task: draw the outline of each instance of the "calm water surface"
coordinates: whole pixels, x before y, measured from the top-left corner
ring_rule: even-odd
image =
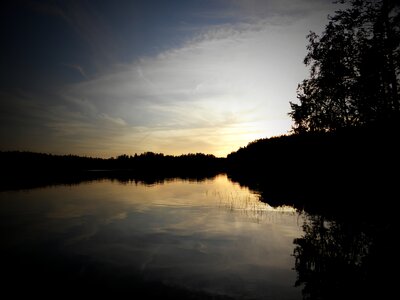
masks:
[[[110,285],[113,280],[124,286],[152,283],[159,283],[163,286],[241,299],[301,299],[301,288],[295,288],[296,274],[294,270],[293,241],[302,235],[303,216],[290,207],[273,208],[259,201],[257,195],[229,181],[225,175],[220,175],[213,179],[197,182],[176,179],[159,184],[148,185],[107,180],[90,182],[72,186],[58,186],[0,193],[0,212],[3,256],[8,275],[4,287],[19,285],[22,289],[33,278],[51,279],[59,286],[63,287],[62,281],[73,288],[75,284],[99,284]],[[35,288],[39,292],[47,286],[35,284]]]

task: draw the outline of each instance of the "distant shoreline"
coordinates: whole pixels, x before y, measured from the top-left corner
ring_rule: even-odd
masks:
[[[314,133],[300,134],[257,140],[223,158],[199,153],[179,156],[170,156],[149,152],[134,156],[122,155],[116,158],[106,159],[71,156],[61,156],[28,152],[0,152],[1,173],[0,191],[12,190],[57,184],[77,184],[81,182],[102,179],[114,179],[123,182],[140,182],[146,184],[160,183],[167,179],[176,178],[195,180],[203,180],[224,173],[232,180],[260,194],[261,200],[273,205],[292,204],[299,208],[306,207],[310,210],[339,210],[341,205],[352,206],[354,211],[368,202],[373,203],[377,202],[390,204],[398,195],[398,189],[400,158],[400,144],[397,130],[393,127],[384,129],[370,128],[355,129],[326,133]]]

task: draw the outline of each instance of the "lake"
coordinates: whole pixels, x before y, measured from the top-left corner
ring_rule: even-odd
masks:
[[[99,180],[70,185],[59,185],[14,191],[0,191],[0,216],[2,240],[3,275],[3,292],[12,292],[15,297],[24,294],[54,297],[88,295],[119,294],[148,297],[160,296],[167,299],[302,299],[301,287],[295,287],[296,277],[294,251],[294,241],[303,236],[304,215],[290,206],[272,207],[260,200],[258,194],[229,180],[225,174],[212,178],[201,180],[170,179],[159,183],[147,184],[136,181]]]

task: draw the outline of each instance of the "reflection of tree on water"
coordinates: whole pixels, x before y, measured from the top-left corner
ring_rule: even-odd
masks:
[[[303,237],[294,240],[295,247],[294,251],[295,267],[298,277],[295,285],[304,287],[302,291],[304,299],[357,299],[374,298],[378,299],[394,290],[394,278],[393,274],[394,253],[390,250],[394,250],[393,244],[394,232],[388,223],[369,225],[363,222],[327,221],[321,216],[309,216],[303,226],[304,233]]]

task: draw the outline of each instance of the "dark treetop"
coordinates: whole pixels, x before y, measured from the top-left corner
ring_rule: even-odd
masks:
[[[304,60],[305,64],[310,67],[310,78],[304,80],[298,87],[298,99],[301,104],[291,103],[292,110],[289,114],[295,122],[294,132],[313,131],[330,131],[345,127],[369,125],[375,123],[397,122],[399,115],[400,45],[400,6],[398,1],[392,0],[370,1],[350,0],[348,9],[339,10],[333,15],[321,37],[313,32],[308,35],[309,42],[307,55]]]

